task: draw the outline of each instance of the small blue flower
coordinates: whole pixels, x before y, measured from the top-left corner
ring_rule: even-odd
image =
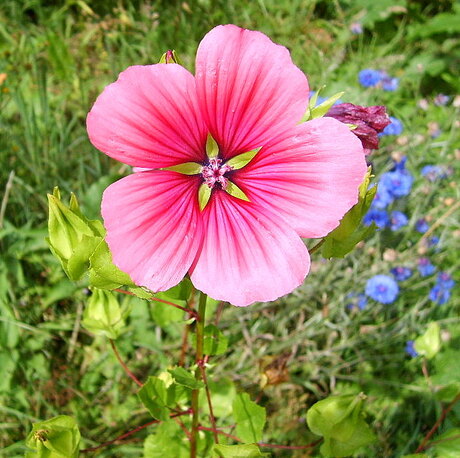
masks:
[[[399,85],[399,78],[387,76],[386,76],[382,79],[381,84],[382,82],[382,88],[386,91],[394,91],[398,89]]]
[[[437,284],[442,286],[442,287],[446,289],[450,289],[454,287],[455,283],[450,274],[446,272],[440,272],[437,277]]]
[[[353,298],[351,302],[347,304],[347,308],[352,309],[356,307],[360,310],[364,310],[366,307],[368,302],[366,297],[365,294],[361,293],[350,293],[346,296],[349,298]]]
[[[424,233],[428,231],[430,227],[425,218],[421,218],[417,220],[415,226],[416,231],[423,234]]]
[[[451,292],[450,289],[443,288],[443,286],[439,284],[436,284],[430,291],[429,295],[429,299],[439,305],[441,305],[445,304],[449,300],[451,296]]]
[[[411,174],[406,170],[395,170],[393,171],[384,173],[381,178],[380,182],[385,188],[393,197],[397,198],[405,196],[409,194],[413,183],[413,178]]]
[[[436,267],[430,263],[432,262],[427,258],[423,257],[418,260],[418,270],[421,276],[424,277],[431,275],[436,271]]]
[[[402,266],[398,266],[396,267],[391,269],[391,272],[395,278],[398,282],[406,280],[412,276],[412,271],[410,268]]]
[[[435,165],[427,165],[422,168],[421,173],[425,178],[431,182],[435,182],[436,181],[447,177],[447,175],[446,171],[443,167]]]
[[[431,247],[435,246],[439,244],[440,238],[436,236],[435,236],[428,238],[428,246]],[[434,251],[438,251],[438,248],[437,250]]]
[[[373,221],[379,229],[383,229],[388,226],[390,221],[388,214],[385,210],[380,210],[371,208],[364,217],[363,222],[366,226],[371,225]]]
[[[403,213],[399,211],[392,211],[390,215],[390,228],[392,231],[396,231],[400,229],[408,224],[408,220],[407,216]]]
[[[361,71],[360,70],[358,78],[361,85],[365,87],[373,87],[377,85],[381,80],[382,79],[382,75],[381,71],[372,69],[365,69]]]
[[[355,22],[350,25],[350,30],[352,33],[353,34],[357,35],[362,33],[363,31],[363,29],[361,23],[357,22]]]
[[[399,292],[399,287],[395,280],[391,277],[387,275],[377,275],[367,280],[365,291],[366,295],[379,302],[385,304],[389,304],[393,302],[396,298]]]
[[[450,98],[450,97],[444,94],[438,94],[434,99],[434,104],[438,106],[444,106],[449,102]]]
[[[394,117],[390,116],[391,124],[385,127],[383,131],[379,134],[380,136],[389,135],[397,135],[401,134],[403,130],[403,126],[401,121]]]
[[[419,355],[417,351],[415,350],[414,345],[414,341],[412,340],[410,340],[406,342],[406,345],[405,350],[407,354],[413,358],[417,357]]]
[[[380,209],[384,209],[390,204],[393,202],[393,197],[384,185],[383,183],[379,183],[375,196],[372,202],[372,207],[375,208]]]

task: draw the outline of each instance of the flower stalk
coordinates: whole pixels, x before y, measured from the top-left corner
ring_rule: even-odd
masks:
[[[201,292],[200,293],[198,312],[198,316],[196,322],[196,326],[195,330],[196,334],[196,343],[195,360],[197,367],[195,371],[195,379],[200,382],[202,378],[202,373],[201,368],[204,362],[203,357],[204,329],[207,295]],[[197,443],[199,428],[199,389],[194,389],[192,393],[191,405],[193,413],[190,446],[190,458],[197,458]]]

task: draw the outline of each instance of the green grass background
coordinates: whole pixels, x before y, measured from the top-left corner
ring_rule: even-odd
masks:
[[[424,332],[427,322],[438,321],[444,333],[443,351],[457,352],[460,339],[458,288],[447,305],[435,306],[426,296],[435,279],[416,275],[404,285],[396,303],[386,306],[372,302],[364,312],[347,310],[347,293],[362,291],[367,279],[401,264],[414,266],[419,256],[428,255],[439,269],[455,274],[458,285],[459,237],[458,198],[459,123],[458,110],[460,47],[460,8],[457,2],[446,0],[431,1],[391,0],[295,0],[97,1],[3,0],[0,4],[0,104],[0,367],[0,456],[23,456],[23,441],[33,422],[64,413],[77,418],[86,446],[96,445],[150,420],[135,396],[135,387],[120,368],[106,339],[89,334],[79,325],[86,298],[85,284],[71,284],[46,246],[47,194],[57,184],[65,197],[75,191],[88,217],[98,217],[101,191],[129,170],[95,150],[88,141],[84,119],[97,95],[129,65],[155,63],[167,49],[176,49],[186,67],[193,71],[195,50],[204,34],[217,24],[230,23],[261,31],[290,49],[295,63],[308,75],[312,90],[326,84],[325,95],[345,90],[343,100],[363,105],[386,104],[389,114],[402,120],[405,130],[401,136],[382,138],[382,148],[371,157],[377,176],[391,167],[391,156],[406,155],[415,180],[412,194],[397,204],[410,216],[410,226],[396,233],[381,231],[343,260],[326,261],[315,255],[312,271],[302,288],[276,302],[239,309],[225,305],[219,325],[231,342],[225,355],[214,358],[210,371],[218,394],[230,379],[238,389],[245,389],[267,407],[268,421],[264,442],[297,445],[314,441],[305,424],[304,415],[310,404],[332,393],[365,392],[368,396],[367,413],[379,441],[357,456],[399,456],[412,452],[439,415],[441,406],[421,372],[422,359],[411,360],[404,352],[405,342]],[[141,380],[178,360],[183,323],[165,323],[157,306],[124,297],[119,300],[133,302],[126,332],[116,341],[121,353]],[[367,67],[383,69],[400,78],[400,88],[394,92],[362,88],[357,81],[358,71]],[[260,390],[260,362],[265,357],[288,358],[289,381]],[[102,450],[98,456],[142,456],[142,439],[152,430],[140,432],[130,443]],[[441,240],[437,251],[426,246],[412,226],[420,217],[426,217]],[[419,174],[425,164],[440,164],[451,169],[449,178],[431,184]],[[446,107],[435,106],[432,99],[441,92],[452,96]],[[460,408],[454,408],[445,427],[459,426]],[[349,28],[354,21],[362,24],[365,32],[354,36]],[[272,451],[275,456],[305,456],[305,452]],[[436,123],[442,134],[432,139],[429,123]],[[455,365],[449,370],[453,381],[460,381],[460,372]],[[422,98],[429,103],[425,110],[418,105]],[[436,370],[436,362],[428,362],[428,371]]]

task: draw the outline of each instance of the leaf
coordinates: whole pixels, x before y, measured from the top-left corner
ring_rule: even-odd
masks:
[[[154,418],[160,420],[165,421],[169,419],[169,409],[167,403],[167,389],[164,381],[157,377],[149,376],[147,381],[138,392],[138,396],[140,400]]]
[[[193,390],[198,389],[204,387],[204,383],[200,381],[195,379],[196,378],[192,374],[182,367],[175,367],[177,368],[167,370],[171,374],[175,381],[178,384],[189,388]]]
[[[266,412],[264,407],[259,406],[254,402],[252,401],[247,393],[240,393],[235,399],[233,403],[233,416],[235,420],[237,436],[245,442],[248,443],[256,443],[260,441],[262,437],[262,433],[266,422]]]
[[[423,335],[418,337],[414,342],[414,348],[420,356],[422,355],[429,359],[433,358],[439,351],[441,346],[440,331],[439,324],[436,322],[429,323],[427,331]]]
[[[256,444],[234,445],[223,445],[215,444],[213,448],[213,458],[231,458],[244,457],[248,458],[257,457],[268,457],[269,454],[261,452],[259,448]]]
[[[171,420],[163,422],[155,427],[155,432],[147,437],[144,442],[144,458],[162,458],[166,457],[183,458],[189,458],[189,442],[178,424]]]
[[[228,181],[227,188],[226,186],[225,191],[234,197],[246,201],[250,201],[249,199],[243,191],[234,183],[230,181]]]
[[[185,163],[184,163],[173,166],[163,168],[160,170],[173,171],[187,175],[193,175],[200,174],[202,169],[202,165],[198,163],[192,162],[187,162]]]
[[[434,439],[434,444],[429,448],[434,451],[436,457],[441,458],[458,458],[460,455],[460,428],[452,428],[447,431]]]
[[[205,355],[219,355],[225,353],[228,344],[228,340],[218,328],[214,325],[210,324],[204,328],[204,336],[203,351]]]
[[[211,189],[206,183],[202,183],[199,188],[198,194],[199,206],[201,211],[203,211],[209,201],[209,200],[211,196]]]
[[[248,152],[240,154],[231,158],[227,163],[227,165],[231,166],[235,171],[244,167],[255,157],[262,147],[258,147]]]

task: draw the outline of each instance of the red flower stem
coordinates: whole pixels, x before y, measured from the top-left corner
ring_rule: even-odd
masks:
[[[207,381],[206,371],[204,363],[203,365],[202,363],[199,367],[201,371],[201,376],[205,385],[205,388],[207,399],[209,410],[209,416],[213,431],[214,439],[214,441],[217,445],[219,443],[215,417],[213,411],[212,403],[211,398],[209,387]]]
[[[454,406],[460,399],[460,393],[454,399],[447,407],[443,408],[442,412],[439,418],[428,433],[426,435],[415,452],[415,454],[422,452],[426,447],[427,443],[437,430]]]
[[[197,313],[192,309],[180,306],[180,305],[152,296],[147,299],[148,300],[155,301],[163,303],[167,305],[172,306],[190,314],[190,316],[196,319],[197,319]],[[128,291],[121,289],[117,289],[113,290],[121,293],[135,296],[135,294],[129,291]]]
[[[206,306],[207,297],[205,293],[200,292],[198,311],[198,317],[197,317],[195,330],[196,334],[196,347],[195,360],[197,367],[195,371],[195,378],[197,381],[201,381],[201,372],[200,367],[203,363],[204,326]],[[193,412],[190,448],[190,458],[197,458],[197,442],[199,427],[199,389],[192,390],[191,407]]]
[[[187,436],[188,440],[191,440],[191,435],[190,433],[182,421],[178,417],[173,420],[178,424],[185,434]]]
[[[284,449],[289,450],[302,450],[312,448],[319,444],[323,439],[321,438],[307,445],[293,446],[275,444],[261,443],[256,444],[261,447],[270,448]],[[227,433],[221,430],[216,429],[202,426],[197,427],[199,430],[210,431],[219,434],[223,435],[237,442],[243,442],[242,440],[235,436]]]
[[[323,244],[325,242],[325,238],[324,238],[321,240],[315,245],[310,249],[308,249],[310,255],[319,250],[319,249]]]
[[[104,447],[111,445],[116,442],[126,438],[147,427],[153,424],[160,423],[160,420],[153,420],[119,436],[112,440],[103,443],[97,446],[81,450],[80,453],[86,453],[90,452],[95,451]],[[191,413],[191,409],[187,410],[179,413],[171,414],[170,418],[175,418],[181,416],[186,415]]]
[[[143,383],[132,373],[124,362],[121,358],[113,340],[109,339],[110,343],[116,357],[119,362],[123,368],[125,372],[138,386],[142,387]]]

